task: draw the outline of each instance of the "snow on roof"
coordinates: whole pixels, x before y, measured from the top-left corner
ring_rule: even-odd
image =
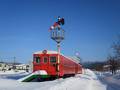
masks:
[[[65,57],[76,63],[80,63],[81,62],[76,59],[72,57],[65,56],[63,55]]]
[[[51,51],[47,50],[47,54],[58,54],[58,52],[56,51]],[[33,54],[43,54],[43,51],[38,51]]]
[[[77,57],[73,56],[74,57],[69,57],[69,58],[78,63],[80,63],[80,61]]]

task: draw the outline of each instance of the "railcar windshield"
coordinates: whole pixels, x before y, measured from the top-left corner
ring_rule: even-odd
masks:
[[[41,58],[39,57],[35,57],[35,61],[36,63],[40,63],[41,62]]]
[[[57,57],[54,56],[50,57],[50,63],[56,63],[56,58]]]

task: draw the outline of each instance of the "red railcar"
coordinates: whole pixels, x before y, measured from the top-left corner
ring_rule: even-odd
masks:
[[[47,74],[49,76],[57,76],[58,74],[57,66],[58,64],[57,65],[58,60],[57,62],[58,58],[58,53],[55,51],[50,51],[44,50],[46,51],[41,51],[34,53],[33,58],[34,58],[33,61],[33,72],[41,70],[43,71],[44,70]],[[60,53],[60,57],[59,72],[59,76],[62,77],[66,75],[74,75],[79,73],[80,75],[82,72],[82,66],[77,61],[67,57],[61,54]]]

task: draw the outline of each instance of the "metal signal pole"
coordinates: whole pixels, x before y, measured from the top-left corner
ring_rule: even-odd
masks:
[[[58,63],[57,61],[58,65],[57,67],[58,75],[59,76],[60,65],[59,67],[60,63],[60,43],[57,43],[58,56]]]
[[[61,28],[58,28],[51,30],[51,39],[52,39],[57,42],[57,48],[58,54],[57,67],[57,74],[59,78],[60,74],[60,72],[59,74],[60,70],[60,43],[63,39],[64,41],[64,33],[65,31]]]

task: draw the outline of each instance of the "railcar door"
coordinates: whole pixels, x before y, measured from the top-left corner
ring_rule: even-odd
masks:
[[[50,56],[49,60],[50,58],[49,64],[50,62],[49,66],[49,70],[52,75],[56,75],[57,71],[57,57],[55,56]]]
[[[48,61],[49,57],[46,55],[44,56],[43,56],[42,60],[43,58],[43,65],[42,65],[45,71],[46,69],[47,73],[48,71],[49,59]]]

